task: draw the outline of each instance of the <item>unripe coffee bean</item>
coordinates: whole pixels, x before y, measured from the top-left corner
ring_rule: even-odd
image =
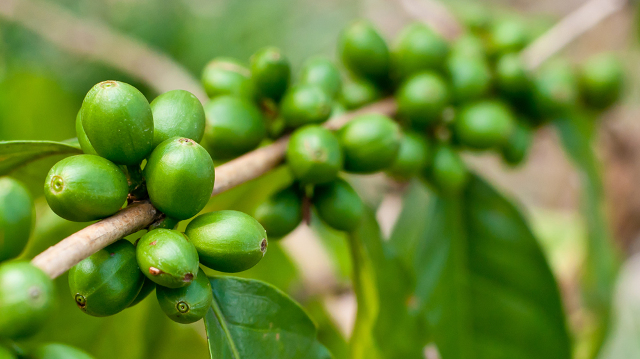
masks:
[[[352,231],[358,226],[364,214],[364,204],[356,192],[347,182],[342,179],[336,179],[335,181],[314,187],[313,204],[317,210],[320,218],[330,226],[336,229],[344,231]]]
[[[382,170],[390,166],[396,159],[399,149],[402,137],[402,133],[399,126],[389,118],[380,114],[366,114],[360,116],[348,123],[338,131],[338,135],[345,157],[344,167],[346,171],[357,173],[370,173]]]
[[[195,280],[199,269],[199,259],[197,251],[192,242],[188,239],[186,235],[175,230],[161,229],[157,229],[149,232],[142,237],[138,242],[136,248],[136,256],[140,269],[145,276],[159,285],[170,288],[178,288],[187,286]]]
[[[251,56],[251,77],[259,95],[273,100],[278,103],[289,85],[291,73],[290,65],[288,59],[284,57],[280,50],[274,47],[268,47],[260,50]]]
[[[179,220],[183,220],[193,217],[203,209],[209,201],[214,185],[215,173],[213,161],[205,149],[193,140],[186,138],[175,137],[161,143],[151,154],[144,170],[149,197],[153,205],[168,216]]]
[[[55,297],[53,281],[40,269],[27,262],[8,262],[0,265],[0,314],[0,337],[16,340],[35,334],[52,314]]]
[[[150,105],[152,111],[154,124],[154,139],[153,144],[154,148],[164,141],[177,136],[182,137],[189,138],[197,142],[201,141],[204,134],[205,122],[204,108],[196,96],[185,90],[173,90],[164,93],[154,99]]]
[[[266,252],[268,243],[266,231],[256,219],[242,212],[229,210],[225,210],[202,214],[189,223],[185,232],[197,249],[202,264],[212,269],[223,272],[238,272],[246,270],[256,265],[263,257]]]
[[[249,69],[242,65],[234,59],[226,58],[216,58],[207,64],[204,69],[202,76],[202,83],[208,96],[212,99],[219,96],[229,95],[250,100],[254,100],[255,96],[255,90]]]
[[[363,79],[352,79],[344,84],[341,92],[339,95],[339,100],[344,106],[346,110],[354,110],[374,102],[379,99],[381,99],[383,95],[379,89],[372,83]]]
[[[400,148],[398,155],[393,163],[386,172],[395,178],[401,180],[407,180],[416,175],[422,173],[425,168],[430,165],[432,158],[432,151],[426,139],[418,133],[412,132],[405,132],[401,142]]]
[[[76,133],[78,141],[83,152],[86,154],[98,155],[97,153],[91,144],[86,134],[82,125],[81,109],[76,116]]]
[[[90,315],[98,317],[108,316],[116,314],[127,308],[138,295],[142,287],[145,277],[140,271],[136,258],[136,249],[129,241],[122,239],[87,257],[69,270],[69,286],[71,294],[79,309]]]
[[[390,54],[386,43],[371,23],[365,20],[358,20],[349,25],[340,35],[338,51],[340,57],[345,67],[355,75],[364,78],[377,84],[384,84],[388,79],[390,67]]]
[[[256,148],[266,136],[267,131],[264,119],[258,108],[248,100],[226,96],[221,96],[205,104],[206,124],[203,144],[211,154],[214,159],[221,160],[234,158]]]
[[[295,178],[306,184],[317,184],[331,181],[337,177],[338,172],[342,169],[343,161],[343,153],[338,139],[334,133],[323,127],[316,125],[308,125],[295,131],[291,137],[287,148],[286,157],[290,170]]]
[[[291,232],[301,223],[303,211],[302,206],[302,194],[292,186],[276,193],[271,196],[264,202],[257,207],[254,216],[266,231],[267,234],[272,240],[283,237]]]
[[[20,254],[25,247],[29,239],[35,218],[35,212],[33,199],[27,188],[20,182],[9,177],[0,177],[0,262],[16,257]]]
[[[328,94],[320,87],[316,85],[299,85],[290,88],[285,94],[282,100],[280,113],[285,122],[288,127],[293,128],[308,124],[315,124],[324,122],[329,118],[332,108],[332,101]]]
[[[588,59],[582,66],[580,70],[580,91],[583,99],[586,104],[591,107],[600,110],[607,108],[617,101],[620,97],[622,90],[625,76],[623,67],[619,60],[612,54],[605,53],[594,56]]]
[[[213,294],[209,279],[201,268],[196,278],[189,286],[173,289],[159,286],[156,291],[157,300],[164,313],[171,319],[176,322],[184,324],[194,323],[204,317],[211,307],[213,299]]]
[[[323,89],[328,96],[332,99],[336,97],[340,91],[342,86],[342,81],[340,72],[335,64],[328,59],[321,57],[316,57],[308,60],[304,65],[299,80],[301,84],[314,85]]]
[[[401,85],[396,94],[396,98],[398,103],[398,115],[402,118],[406,120],[415,128],[422,129],[439,121],[443,111],[449,104],[451,100],[450,89],[442,77],[432,72],[420,72],[415,75],[410,77]]]
[[[87,93],[82,106],[82,126],[92,146],[99,155],[117,164],[124,165],[134,165],[139,163],[153,150],[153,119],[151,109],[147,100],[136,88],[128,84],[116,81],[105,81],[96,85]]]
[[[397,79],[405,79],[419,72],[427,70],[434,70],[436,71],[444,69],[445,61],[449,51],[449,47],[446,41],[442,37],[427,26],[421,23],[414,23],[404,28],[398,37],[391,55],[392,61],[392,72]]]
[[[477,102],[464,106],[455,120],[454,125],[455,136],[462,145],[475,149],[481,149],[496,148],[501,146],[507,142],[515,125],[515,119],[512,113],[507,106],[497,101],[488,100]]]
[[[464,187],[468,181],[469,175],[468,169],[459,154],[454,149],[447,145],[440,145],[435,148],[432,165],[428,170],[427,177],[443,195],[453,195],[459,193]]]
[[[104,158],[93,155],[76,155],[62,160],[55,164],[49,172],[45,181],[44,192],[46,200],[53,211],[61,217],[71,221],[82,222],[92,221],[110,216],[119,210],[124,204],[127,198],[129,188],[126,177],[119,167]]]

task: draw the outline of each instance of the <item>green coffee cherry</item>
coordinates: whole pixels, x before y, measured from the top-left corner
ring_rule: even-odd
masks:
[[[495,70],[496,84],[498,89],[502,95],[511,99],[519,99],[528,94],[531,88],[531,80],[527,70],[521,58],[518,54],[512,53],[501,56],[497,61]]]
[[[454,58],[474,58],[482,60],[486,60],[486,51],[483,40],[476,35],[472,34],[465,34],[454,41],[451,47],[449,58]]]
[[[292,87],[288,90],[282,99],[280,113],[285,122],[288,127],[293,128],[308,124],[321,123],[327,120],[331,114],[332,106],[332,102],[330,97],[321,87],[314,85],[300,85]]]
[[[128,183],[125,175],[115,164],[101,157],[93,155],[76,155],[61,160],[52,167],[45,180],[44,191],[45,197],[52,210],[61,217],[71,221],[82,222],[92,221],[110,216],[119,210],[125,203],[128,193]]]
[[[422,71],[429,70],[442,70],[449,51],[448,43],[442,37],[427,26],[421,23],[413,23],[405,28],[398,37],[393,51],[391,55],[392,63],[392,71],[397,79],[403,79]]]
[[[301,84],[314,85],[318,86],[323,89],[328,96],[332,99],[338,95],[341,89],[342,85],[341,75],[336,65],[328,59],[321,57],[315,57],[307,61],[303,66],[299,81]]]
[[[308,125],[295,131],[291,137],[287,148],[286,157],[289,168],[295,178],[306,184],[314,184],[328,182],[336,178],[343,165],[343,154],[338,139],[335,134],[326,128],[316,125]]]
[[[266,231],[256,219],[242,212],[229,210],[223,210],[200,215],[190,222],[185,232],[197,249],[202,264],[212,269],[223,272],[238,272],[246,270],[256,265],[263,257],[267,250],[268,243]]]
[[[362,79],[352,79],[344,84],[341,92],[339,96],[339,100],[347,110],[354,110],[374,102],[379,99],[381,99],[383,95],[377,87],[369,81]]]
[[[455,100],[460,103],[476,100],[488,94],[491,89],[492,78],[490,69],[485,60],[477,57],[471,57],[455,56],[448,59],[448,68],[451,79],[452,92]]]
[[[197,250],[187,236],[175,230],[161,229],[157,229],[147,232],[138,242],[136,248],[136,256],[139,267],[144,275],[158,285],[170,288],[178,288],[187,286],[195,280],[199,269],[199,259]]]
[[[613,54],[600,54],[590,58],[582,65],[580,73],[580,92],[585,103],[590,107],[601,110],[610,106],[618,100],[622,91],[624,80],[624,71],[621,63]]]
[[[354,22],[344,29],[340,35],[338,52],[344,65],[349,71],[355,75],[366,79],[377,84],[384,84],[388,79],[390,67],[390,54],[387,45],[371,23],[365,20],[360,20]]]
[[[213,299],[213,294],[209,279],[201,268],[199,270],[196,279],[189,285],[185,287],[173,289],[159,286],[156,291],[157,300],[162,310],[169,318],[178,323],[187,324],[196,322],[203,318],[211,307]]]
[[[69,270],[69,286],[72,297],[80,310],[92,316],[101,317],[117,314],[128,307],[138,295],[142,287],[145,277],[140,271],[136,258],[136,249],[129,241],[122,239],[87,257]]]
[[[475,2],[464,2],[455,8],[457,17],[458,17],[460,22],[467,28],[475,33],[483,33],[488,29],[492,21],[492,15],[485,5]]]
[[[380,114],[365,114],[358,117],[341,128],[337,134],[345,156],[344,167],[346,171],[357,173],[371,173],[382,170],[390,166],[395,160],[399,150],[402,137],[402,133],[399,126],[389,118]]]
[[[412,126],[419,129],[423,129],[439,121],[443,110],[450,104],[450,91],[446,83],[442,77],[432,72],[421,72],[409,78],[401,85],[396,94],[396,98],[398,103],[398,115],[402,118],[406,119]]]
[[[35,334],[52,314],[55,298],[53,281],[40,269],[27,262],[8,262],[0,265],[0,314],[0,337],[16,340]]]
[[[150,105],[152,111],[154,124],[154,137],[153,144],[154,148],[164,141],[177,136],[182,137],[189,138],[197,142],[201,142],[204,132],[205,122],[205,116],[203,106],[195,95],[185,90],[173,90],[164,93],[154,99]]]
[[[216,58],[207,64],[203,70],[202,79],[202,83],[207,94],[211,99],[220,96],[229,95],[246,99],[251,100],[255,99],[255,90],[249,69],[242,65],[234,59],[226,58]]]
[[[57,343],[49,343],[42,345],[38,346],[31,354],[28,358],[37,359],[94,359],[94,357],[83,351],[79,349],[65,344]]]
[[[13,352],[8,349],[4,347],[0,346],[0,359],[18,359],[18,358]]]
[[[134,300],[128,306],[128,307],[132,307],[138,304],[149,296],[150,293],[155,289],[156,289],[156,283],[152,281],[148,278],[146,276],[142,276],[144,277],[144,281],[139,293],[138,294]]]
[[[153,205],[168,216],[179,220],[183,220],[193,217],[205,207],[209,200],[214,186],[215,171],[213,161],[207,151],[192,139],[175,137],[161,143],[151,154],[144,169],[148,194]]]
[[[501,152],[503,159],[509,164],[514,166],[519,164],[526,158],[533,141],[533,131],[525,124],[518,121],[507,141],[502,147]]]
[[[337,179],[330,183],[319,185],[314,188],[313,203],[321,219],[330,226],[336,229],[344,231],[351,231],[357,228],[364,214],[364,204],[351,185],[342,179]]]
[[[393,163],[387,171],[394,178],[402,180],[407,180],[416,175],[420,174],[431,162],[432,151],[425,137],[417,133],[411,132],[405,132],[400,144],[400,148],[398,155]]]
[[[427,176],[439,191],[445,195],[452,195],[458,193],[463,189],[467,182],[469,177],[468,169],[459,154],[451,147],[447,145],[440,145],[435,149],[431,168],[428,171]]]
[[[251,56],[251,76],[258,93],[262,96],[278,102],[285,92],[289,84],[291,73],[290,64],[287,58],[283,56],[279,49],[272,47],[268,47],[260,50]]]
[[[253,217],[263,226],[267,234],[271,239],[280,238],[288,234],[296,228],[302,221],[302,194],[292,186],[276,193],[271,196],[264,202],[258,206]]]
[[[482,101],[470,104],[464,107],[456,118],[454,125],[455,136],[461,144],[474,149],[487,149],[501,146],[507,142],[515,125],[515,120],[511,112],[508,107],[501,103],[496,101]]]
[[[86,154],[98,155],[97,153],[91,144],[86,134],[82,125],[81,109],[76,116],[76,133],[78,141],[83,152]]]
[[[35,215],[34,202],[27,188],[20,182],[9,177],[0,177],[0,262],[16,257],[20,254],[28,242],[33,226]]]
[[[206,124],[203,143],[213,158],[220,160],[230,159],[243,154],[256,148],[265,137],[267,132],[265,122],[258,108],[248,100],[226,96],[221,96],[205,104]]]
[[[544,67],[539,71],[534,79],[533,88],[534,102],[540,115],[546,117],[550,117],[568,110],[576,106],[579,99],[578,81],[573,70],[569,64],[565,62],[555,62]]]
[[[147,100],[136,88],[128,84],[116,81],[105,81],[96,85],[87,93],[81,108],[82,125],[89,140],[96,152],[101,156],[117,164],[124,165],[134,165],[139,163],[153,150],[153,119],[151,109]]]
[[[493,54],[503,54],[517,52],[521,50],[526,46],[530,39],[530,36],[523,21],[519,19],[506,19],[495,22],[490,31],[489,36],[489,46]]]

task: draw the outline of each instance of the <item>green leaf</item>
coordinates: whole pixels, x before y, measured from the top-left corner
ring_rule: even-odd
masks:
[[[555,120],[554,123],[560,135],[562,145],[576,167],[580,174],[582,189],[581,212],[587,227],[587,248],[582,280],[582,287],[587,307],[595,314],[596,323],[590,336],[595,337],[593,347],[589,349],[588,357],[594,357],[600,349],[609,329],[611,315],[612,295],[620,262],[619,254],[614,246],[614,242],[606,216],[604,188],[600,175],[602,171],[593,149],[593,143],[595,139],[597,122],[595,116],[585,113],[573,112]]]
[[[63,142],[47,141],[0,141],[0,175],[6,175],[15,170],[32,162],[49,156],[67,154],[81,154],[82,152],[80,148],[71,144]]]
[[[570,343],[558,287],[542,251],[523,217],[513,205],[482,180],[474,176],[460,197],[436,197],[429,215],[431,224],[418,249],[415,264],[418,276],[416,294],[424,310],[434,340],[443,359],[474,359],[529,358],[566,359],[571,357]]]
[[[329,353],[316,339],[317,331],[314,324],[302,308],[284,293],[271,285],[255,280],[227,277],[210,277],[214,299],[211,308],[205,317],[205,321],[211,357],[212,359],[277,358],[313,358],[323,359],[331,357]]]

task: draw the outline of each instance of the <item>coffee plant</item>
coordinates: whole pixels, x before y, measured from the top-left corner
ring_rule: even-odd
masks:
[[[422,23],[409,24],[390,45],[369,21],[357,20],[340,32],[337,63],[325,57],[312,57],[296,72],[281,49],[269,46],[258,51],[246,62],[226,57],[215,58],[203,69],[201,81],[209,100],[203,104],[187,90],[174,90],[158,95],[151,103],[135,86],[109,79],[90,88],[75,119],[77,141],[4,141],[0,143],[0,175],[0,206],[0,358],[92,358],[81,350],[61,343],[40,343],[23,347],[22,342],[40,331],[56,308],[53,278],[68,270],[68,296],[82,313],[96,317],[113,316],[144,301],[153,291],[162,313],[175,322],[187,324],[204,320],[211,358],[422,358],[425,345],[434,344],[442,358],[570,358],[572,348],[558,286],[538,243],[518,208],[466,165],[465,156],[472,153],[495,154],[511,167],[525,162],[537,128],[555,125],[570,156],[587,175],[587,214],[596,245],[603,245],[607,230],[599,207],[601,184],[590,147],[597,115],[615,104],[622,91],[624,75],[620,61],[610,54],[597,55],[576,66],[557,58],[538,69],[530,68],[519,53],[533,40],[530,29],[518,21],[492,21],[465,16],[466,34],[449,40]],[[349,346],[317,316],[310,300],[303,307],[271,283],[225,274],[248,271],[270,255],[269,247],[300,226],[319,222],[322,230],[347,241],[358,310]],[[35,218],[34,202],[26,186],[11,176],[13,170],[53,154],[65,157],[50,168],[43,187],[47,205],[56,215],[85,228],[28,262],[20,255],[32,235]],[[389,239],[383,239],[370,204],[361,198],[357,175],[384,173],[395,186],[407,190],[404,207]],[[278,165],[278,183],[252,211],[206,210],[212,196],[264,174]],[[586,277],[585,289],[596,313],[607,321],[611,277]],[[605,257],[592,263],[613,276],[616,259]]]

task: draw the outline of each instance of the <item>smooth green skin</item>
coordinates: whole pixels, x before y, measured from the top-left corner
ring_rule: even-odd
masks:
[[[594,56],[590,58],[582,65],[579,75],[581,96],[586,104],[594,109],[601,110],[610,106],[616,102],[620,97],[623,88],[625,73],[620,60],[610,53],[605,53]]]
[[[429,70],[442,70],[449,51],[449,45],[442,37],[427,26],[421,23],[414,23],[407,26],[398,36],[393,50],[391,54],[392,66],[392,72],[396,79],[403,79],[422,71]]]
[[[344,169],[349,172],[358,173],[373,173],[384,169],[390,166],[395,160],[399,151],[402,134],[400,127],[392,119],[380,114],[366,114],[357,117],[339,130],[338,136],[345,158],[344,165]]]
[[[28,262],[14,262],[0,264],[0,314],[0,337],[16,340],[35,334],[53,313],[55,297],[53,281],[41,270]]]
[[[113,163],[99,156],[85,154],[68,157],[60,161],[53,166],[46,177],[44,188],[44,194],[48,204],[55,213],[61,217],[71,221],[82,222],[87,222],[107,217],[117,212],[123,205],[127,198],[129,188],[125,174]]]
[[[292,135],[288,144],[286,155],[287,162],[290,170],[294,177],[299,180],[304,184],[317,184],[331,181],[336,178],[338,173],[343,168],[344,156],[339,141],[335,134],[326,128],[316,125],[308,125],[296,130]]]
[[[450,52],[450,58],[461,57],[467,57],[481,59],[486,59],[487,53],[484,43],[482,39],[476,35],[472,34],[465,34],[454,41],[451,47]]]
[[[450,91],[446,82],[441,76],[433,72],[421,72],[409,78],[401,85],[396,94],[396,98],[398,105],[398,115],[409,122],[412,126],[419,129],[423,129],[439,121],[443,110],[451,103],[451,98]]]
[[[555,62],[544,67],[539,71],[534,79],[533,88],[533,94],[537,112],[544,117],[550,117],[561,113],[575,107],[579,101],[579,94],[578,81],[572,68],[568,63],[562,62]]]
[[[384,84],[388,79],[390,67],[390,53],[385,41],[370,22],[365,20],[359,20],[352,23],[341,32],[339,39],[338,52],[342,62],[347,69],[356,76],[361,77],[378,84]]]
[[[31,195],[27,188],[20,182],[9,177],[0,177],[0,262],[16,257],[20,254],[26,245],[29,239],[35,219],[35,212],[34,203]]]
[[[153,150],[154,131],[153,117],[149,103],[142,93],[132,86],[128,84],[116,81],[105,81],[96,85],[87,93],[81,108],[82,125],[89,140],[96,152],[101,156],[117,164],[124,165],[134,165],[139,163]]]
[[[424,136],[414,132],[405,132],[401,142],[400,149],[396,158],[392,165],[388,168],[387,173],[393,177],[400,180],[407,180],[423,172],[426,167],[430,165],[432,153],[432,149]]]
[[[280,114],[288,127],[294,128],[309,124],[321,123],[327,120],[331,114],[332,108],[332,101],[329,95],[320,87],[316,85],[298,85],[292,87],[287,91],[282,99],[280,110]]]
[[[34,350],[28,358],[35,359],[94,359],[94,357],[83,351],[79,349],[65,344],[57,343],[50,343],[41,345]]]
[[[374,102],[382,97],[383,95],[377,87],[372,83],[363,79],[354,79],[345,83],[339,96],[339,100],[344,106],[346,110],[354,110]]]
[[[329,59],[322,57],[315,57],[306,61],[301,72],[299,81],[301,84],[316,85],[323,89],[331,99],[335,98],[340,92],[342,85],[342,78],[338,67]]]
[[[489,46],[493,54],[504,54],[512,52],[517,52],[523,49],[528,43],[530,39],[530,36],[525,25],[521,19],[505,19],[494,23],[490,30],[489,37]]]
[[[508,107],[499,102],[491,100],[486,100],[467,105],[461,111],[455,120],[454,125],[454,130],[457,140],[463,145],[471,148],[480,150],[499,147],[506,143],[511,135],[515,125],[515,119]]]
[[[258,221],[249,215],[242,212],[230,210],[223,210],[200,215],[190,222],[185,232],[197,249],[202,264],[212,269],[223,272],[238,272],[246,270],[254,266],[263,258],[268,246],[267,233]]]
[[[495,67],[495,74],[496,84],[501,94],[509,98],[517,98],[521,97],[529,92],[531,88],[531,79],[521,58],[518,53],[511,53],[501,56],[497,61]]]
[[[432,165],[428,172],[427,176],[440,192],[446,195],[452,195],[460,192],[469,180],[469,172],[464,162],[456,150],[447,145],[441,145],[435,148]]]
[[[154,99],[150,105],[152,111],[154,124],[154,137],[153,144],[154,148],[164,141],[177,136],[182,137],[189,138],[197,142],[202,141],[206,121],[203,106],[195,95],[185,90],[173,90],[164,93]]]
[[[93,147],[90,142],[86,134],[82,125],[81,109],[76,116],[76,133],[78,141],[83,152],[86,154],[98,155],[98,154]]]
[[[155,229],[145,234],[138,242],[136,248],[136,256],[139,267],[143,274],[158,285],[170,288],[180,288],[190,285],[197,277],[199,266],[199,258],[198,253],[193,243],[182,233],[176,230],[162,229]]]
[[[162,287],[157,287],[156,296],[159,304],[162,310],[169,318],[178,323],[187,324],[196,322],[204,317],[211,307],[213,299],[213,294],[209,279],[200,267],[196,279],[188,286],[180,288],[174,289]]]
[[[71,296],[76,303],[79,309],[87,314],[98,317],[103,317],[116,314],[127,308],[137,297],[143,285],[145,277],[140,271],[136,258],[136,249],[128,240],[121,239],[81,261],[69,270],[69,285]]]
[[[451,86],[454,100],[460,103],[476,100],[488,94],[491,89],[492,77],[490,69],[486,61],[477,57],[471,57],[455,56],[448,59],[448,69],[451,80]]]
[[[312,201],[321,219],[330,226],[338,230],[350,232],[356,228],[363,217],[364,213],[364,204],[359,196],[349,183],[340,178],[328,184],[319,185],[315,187]]]
[[[152,281],[144,275],[144,281],[139,293],[138,294],[134,300],[128,306],[128,307],[132,307],[138,304],[149,296],[150,293],[155,289],[156,289],[156,283]]]
[[[209,201],[214,186],[215,174],[213,160],[207,151],[195,141],[185,138],[175,137],[161,143],[151,154],[144,169],[148,194],[153,205],[168,216],[179,220],[183,220],[193,217],[203,209]]]
[[[204,88],[209,98],[214,98],[220,96],[229,95],[247,99],[252,101],[255,97],[255,89],[249,69],[242,65],[234,59],[226,58],[216,58],[207,64],[203,71],[201,80]]]
[[[266,136],[267,131],[264,119],[258,108],[248,100],[226,96],[221,96],[205,104],[206,124],[203,142],[213,158],[220,160],[230,159],[243,154],[256,148]]]
[[[268,47],[260,50],[252,55],[250,67],[251,71],[251,77],[258,93],[263,97],[269,98],[277,102],[281,99],[289,85],[291,74],[290,64],[287,58],[283,56],[280,50],[274,47]]]
[[[276,193],[271,196],[264,202],[259,205],[255,211],[254,216],[257,221],[261,224],[266,231],[267,235],[272,239],[276,238],[280,238],[292,232],[302,222],[302,195],[292,186]]]
[[[2,347],[0,347],[0,359],[16,359],[18,358],[13,352],[6,348]]]
[[[502,147],[501,152],[503,159],[510,165],[515,166],[523,162],[523,161],[527,156],[533,141],[534,132],[530,127],[525,124],[518,121],[507,141]]]

